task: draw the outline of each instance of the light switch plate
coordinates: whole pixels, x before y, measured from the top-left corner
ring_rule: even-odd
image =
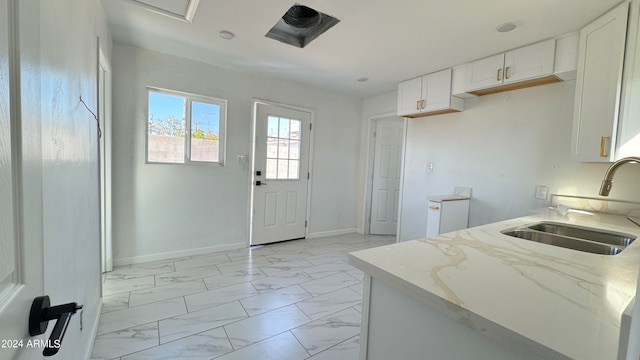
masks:
[[[548,189],[547,186],[536,186],[535,198],[541,200],[546,200],[547,198],[547,193]]]

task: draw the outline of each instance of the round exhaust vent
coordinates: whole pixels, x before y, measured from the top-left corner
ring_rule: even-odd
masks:
[[[310,28],[315,26],[319,23],[321,18],[319,13],[315,10],[306,6],[302,5],[294,5],[284,14],[282,18],[284,22],[292,26],[300,28]]]

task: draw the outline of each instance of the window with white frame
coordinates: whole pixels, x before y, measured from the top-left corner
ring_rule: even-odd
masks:
[[[214,163],[224,165],[226,115],[226,100],[161,89],[148,88],[148,106],[146,159],[148,163]]]

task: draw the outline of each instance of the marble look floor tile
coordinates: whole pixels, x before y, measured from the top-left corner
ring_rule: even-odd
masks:
[[[311,298],[307,300],[299,302],[296,305],[308,316],[312,319],[315,320],[348,308],[349,308],[362,302],[362,296],[347,288],[344,288],[333,292]]]
[[[242,299],[259,294],[250,282],[243,283],[199,293],[193,295],[185,296],[185,299],[189,313],[218,305]]]
[[[278,263],[265,266],[261,266],[260,269],[268,276],[272,276],[281,273],[304,269],[313,266],[312,264],[306,261],[302,260],[298,260],[292,261]]]
[[[103,302],[102,313],[105,313],[113,311],[125,309],[129,307],[129,296],[130,296],[129,292],[125,292],[125,293],[103,296],[102,300]]]
[[[183,298],[176,298],[150,304],[143,306],[134,307],[102,314],[99,325],[98,334],[102,334],[124,329],[164,319],[183,314],[187,312]]]
[[[258,257],[262,257],[276,253],[272,249],[266,246],[257,246],[252,248],[229,251],[225,253],[232,261],[246,260],[250,258]]]
[[[309,353],[314,355],[360,333],[361,314],[351,308],[339,312],[317,320],[292,330],[291,331]]]
[[[177,271],[181,270],[197,268],[227,263],[231,262],[231,259],[227,255],[223,254],[208,254],[202,256],[192,257],[194,259],[177,262],[174,265]]]
[[[216,265],[221,273],[228,273],[240,271],[248,271],[257,269],[262,266],[266,266],[272,263],[263,256],[253,257],[249,259],[243,260],[234,261],[230,263]]]
[[[346,271],[347,273],[356,279],[362,281],[364,277],[364,273],[361,271],[354,268],[355,269]]]
[[[217,360],[251,360],[255,359],[264,360],[299,360],[306,359],[309,355],[307,352],[297,340],[289,331],[267,339],[228,354],[216,359]]]
[[[264,257],[271,262],[275,264],[291,261],[303,260],[306,256],[307,257],[313,256],[304,250],[300,250],[293,253],[276,253],[271,255],[267,255]]]
[[[138,277],[129,279],[107,279],[103,285],[103,295],[110,295],[132,291],[151,288],[155,287],[155,281],[154,276],[146,276],[142,277]]]
[[[340,272],[344,271],[344,272],[356,269],[347,264],[323,264],[304,269],[306,273],[315,279],[318,279],[322,277],[338,274]]]
[[[247,346],[309,322],[312,321],[299,309],[294,305],[290,305],[239,321],[224,327],[233,347],[235,350]]]
[[[206,286],[202,280],[196,280],[198,281],[183,282],[170,285],[161,286],[149,289],[131,292],[129,306],[132,307],[147,304],[164,300],[174,298],[206,291]]]
[[[248,316],[238,301],[225,304],[182,315],[159,321],[159,325],[160,343],[162,344],[212,329],[247,318]]]
[[[252,316],[262,313],[308,299],[312,296],[299,286],[295,285],[287,288],[277,290],[263,294],[251,297],[241,300],[241,303],[249,315]]]
[[[361,283],[345,272],[341,272],[334,275],[331,275],[317,279],[301,284],[302,287],[313,296],[316,296],[328,293],[342,288],[352,286]]]
[[[349,289],[350,289],[357,293],[361,296],[363,295],[364,288],[363,287],[364,285],[362,281],[358,281],[358,283],[349,287]]]
[[[210,265],[201,267],[175,271],[175,272],[161,274],[156,276],[155,274],[156,286],[166,285],[195,280],[220,274],[220,273],[216,265]]]
[[[358,335],[346,340],[343,342],[333,346],[328,349],[321,352],[309,358],[309,360],[358,360],[360,353],[360,336]]]
[[[107,280],[116,279],[121,279],[134,278],[154,275],[176,271],[173,262],[170,263],[159,264],[155,266],[141,267],[143,266],[132,266],[132,265],[121,267],[114,268],[112,272],[107,273]]]
[[[269,277],[264,277],[264,278],[252,281],[253,285],[260,293],[264,293],[284,288],[313,280],[313,279],[305,273],[300,270],[298,271],[294,271],[282,273]]]
[[[176,262],[188,260],[192,259],[191,258],[190,256],[183,256],[185,257],[180,257],[176,258],[159,260],[133,264],[130,266],[133,268],[145,268],[150,269],[155,268],[162,267],[168,264],[172,264]]]
[[[209,360],[227,353],[231,352],[232,348],[223,329],[218,328],[182,339],[164,344],[153,348],[122,357],[122,360],[171,360],[178,359],[201,360]]]
[[[335,237],[300,240],[236,250],[205,254],[118,267],[113,272],[103,276],[103,284],[106,289],[100,331],[92,359],[127,359],[172,358],[189,359],[190,350],[194,358],[239,359],[305,359],[312,355],[315,360],[339,359],[346,360],[356,353],[360,319],[363,273],[347,264],[347,253],[355,250],[390,244],[396,240],[391,237],[365,236],[354,233]],[[213,351],[214,355],[199,352],[199,334],[217,332],[223,351]],[[224,340],[222,331],[227,329],[232,335],[238,350],[222,355],[232,349],[231,340]],[[181,313],[172,315],[176,309],[166,304],[183,301]],[[357,303],[343,310],[352,301],[356,301],[355,293],[359,296]],[[124,328],[143,321],[151,321],[142,325]],[[268,268],[268,276],[260,270],[261,266]],[[347,274],[357,281],[351,286]],[[302,267],[289,271],[296,262]],[[356,323],[353,331],[348,330],[352,322]],[[332,311],[337,313],[315,319]],[[111,332],[101,333],[116,328],[124,329]],[[305,350],[301,343],[308,347],[311,354]],[[207,273],[215,268],[219,273]],[[189,281],[163,285],[175,281]],[[184,305],[191,313],[184,313]],[[128,312],[129,306],[137,311]],[[293,336],[294,331],[301,339]],[[304,310],[311,314],[311,320]]]
[[[151,323],[123,330],[97,336],[95,340],[93,348],[92,359],[113,359],[128,354],[156,346],[159,344],[158,333],[158,323]]]
[[[346,255],[342,253],[329,253],[324,255],[316,255],[305,258],[305,260],[315,265],[330,264],[348,264],[348,259]]]
[[[207,277],[203,279],[208,289],[208,290],[235,285],[247,282],[267,278],[261,270],[257,269],[246,270],[233,272]]]

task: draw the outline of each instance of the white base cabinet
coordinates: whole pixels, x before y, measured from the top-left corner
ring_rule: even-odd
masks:
[[[363,316],[360,360],[385,360],[394,359],[413,360],[426,359],[449,360],[470,360],[487,359],[498,360],[543,359],[532,354],[523,355],[507,347],[510,344],[500,344],[491,340],[463,324],[465,322],[462,311],[460,319],[452,319],[447,317],[415,297],[391,287],[378,279],[365,275],[364,281]]]
[[[468,220],[470,199],[466,198],[460,198],[444,196],[442,197],[433,197],[429,199],[427,218],[427,229],[426,236],[428,237],[459,230],[464,229],[468,227]]]

